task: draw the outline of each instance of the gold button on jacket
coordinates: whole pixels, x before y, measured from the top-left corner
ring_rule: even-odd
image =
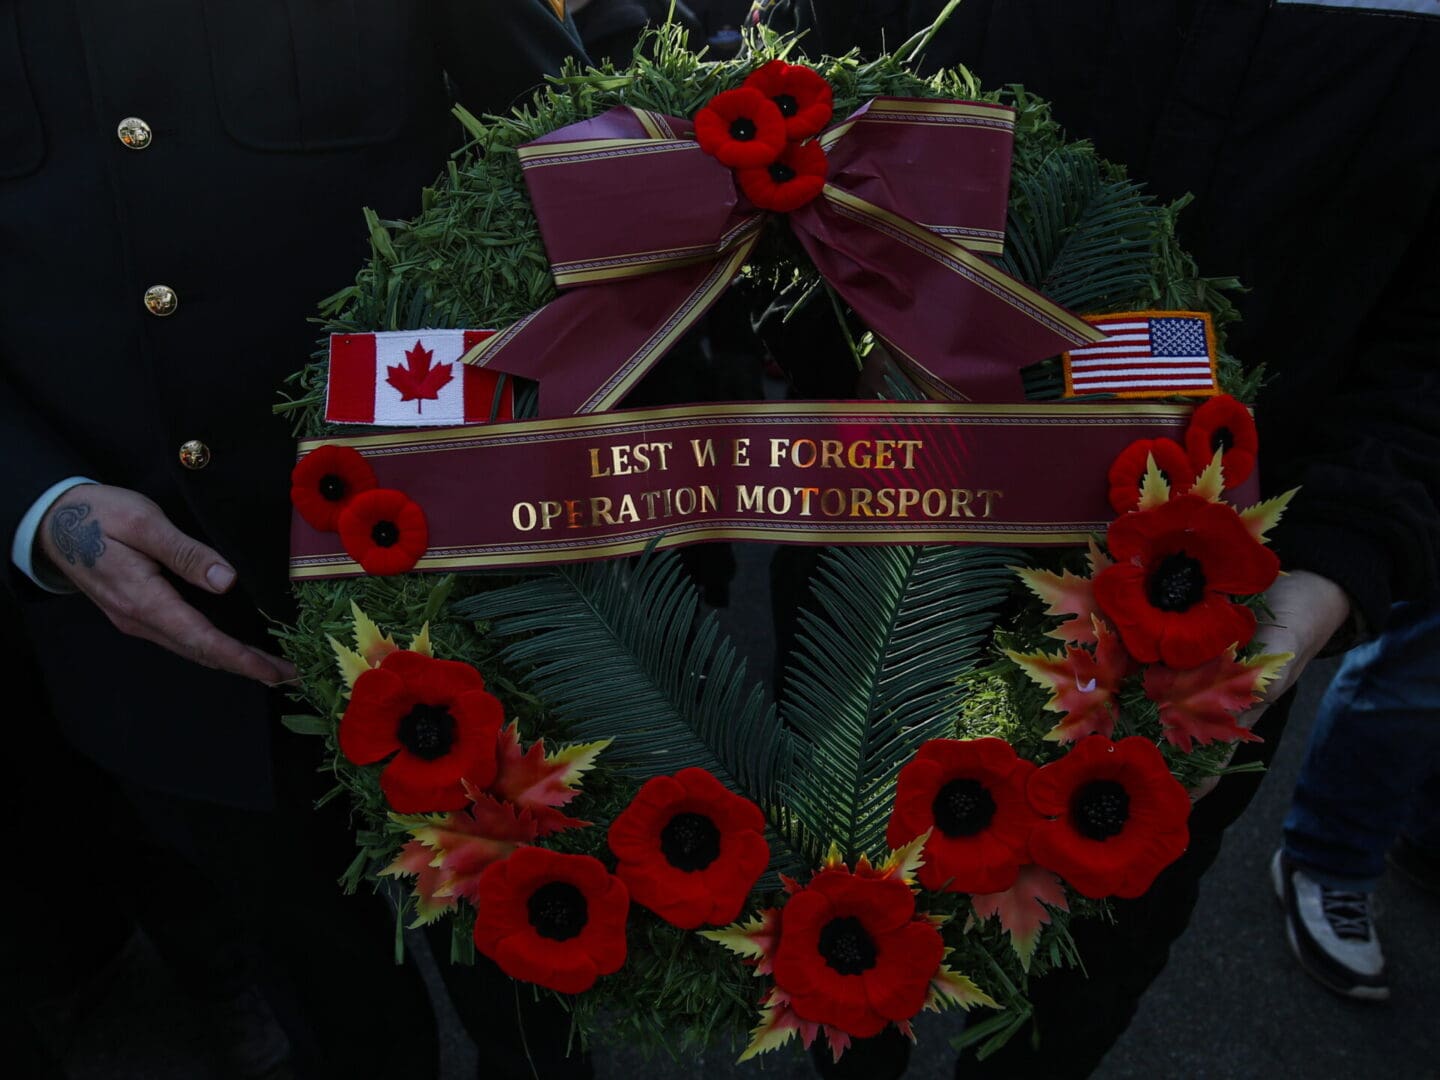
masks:
[[[144,296],[144,303],[146,308],[150,313],[159,317],[172,315],[178,306],[178,296],[173,289],[165,285],[155,285],[146,290]]]
[[[179,460],[186,469],[193,470],[199,470],[204,468],[209,464],[211,457],[211,452],[208,446],[201,441],[192,439],[183,443],[179,449]]]
[[[119,122],[117,129],[117,136],[122,144],[131,150],[145,150],[152,142],[152,129],[146,121],[137,117],[128,117]]]

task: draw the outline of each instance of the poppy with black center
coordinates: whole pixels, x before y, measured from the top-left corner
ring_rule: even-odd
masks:
[[[505,713],[499,701],[486,691],[483,676],[467,664],[431,658],[405,649],[388,654],[379,666],[358,676],[339,726],[339,747],[347,759],[360,766],[387,760],[379,782],[389,806],[398,813],[427,813],[461,809],[470,803],[463,782],[482,789],[493,781],[497,767],[497,744]]]
[[[769,98],[776,106],[785,123],[787,139],[793,143],[802,141],[820,133],[833,118],[833,92],[828,82],[815,71],[803,65],[794,65],[778,60],[771,60],[747,76],[743,86],[757,90]]]
[[[1245,482],[1254,471],[1258,452],[1258,434],[1253,417],[1243,404],[1229,395],[1217,395],[1199,406],[1191,418],[1185,437],[1185,445],[1191,461],[1197,471],[1209,465],[1216,451],[1221,451],[1225,487],[1233,488]]]
[[[785,120],[776,105],[760,91],[742,87],[715,96],[695,115],[694,122],[696,139],[702,149],[730,168],[763,168],[778,159],[786,146]]]
[[[391,489],[376,488],[357,495],[347,503],[338,518],[338,530],[346,552],[369,574],[378,576],[405,573],[413,568],[428,548],[428,523],[422,509],[402,492]]]
[[[1185,448],[1173,440],[1161,438],[1135,441],[1115,458],[1107,474],[1109,503],[1117,513],[1126,513],[1137,509],[1149,461],[1153,460],[1174,495],[1188,491],[1195,481],[1195,472]]]
[[[1027,797],[1035,810],[1048,819],[1034,826],[1029,847],[1036,863],[1060,875],[1071,887],[1089,898],[1134,897],[1146,891],[1159,873],[1183,853],[1188,843],[1189,796],[1184,787],[1172,776],[1159,749],[1147,739],[1132,736],[1115,742],[1094,734],[1078,741],[1066,756],[1035,771],[1027,785]]]
[[[1233,644],[1243,648],[1254,635],[1257,620],[1251,608],[1233,599],[1264,593],[1279,575],[1279,559],[1253,536],[1232,506],[1183,494],[1151,509],[1121,515],[1108,529],[1107,546],[1116,563],[1101,570],[1094,579],[1095,603],[1116,627],[1129,654],[1141,663],[1163,662],[1174,669],[1191,669],[1218,657]]]
[[[619,861],[615,873],[625,881],[634,900],[672,924],[685,929],[730,923],[738,918],[769,861],[769,847],[764,837],[765,817],[755,804],[731,792],[704,769],[688,768],[672,776],[655,777],[645,783],[627,808],[613,820],[608,833],[609,846]]]
[[[1028,832],[1039,819],[1026,799],[1024,788],[1036,765],[1019,757],[1009,742],[994,738],[968,740],[936,739],[922,744],[915,757],[902,768],[897,781],[895,803],[887,830],[887,844],[896,849],[929,831],[918,876],[922,885],[929,890],[986,894],[1004,891],[1014,884],[1021,867],[1029,863]]]
[[[819,142],[791,143],[778,160],[764,167],[737,170],[736,179],[745,196],[758,208],[781,213],[793,212],[810,203],[823,192],[829,165],[828,160]]]
[[[625,885],[592,856],[564,854],[525,844],[484,869],[476,886],[477,915],[473,934],[477,951],[491,959],[509,976],[572,995],[591,989],[599,977],[619,970],[626,958],[626,924],[630,901]]]
[[[373,469],[359,452],[350,447],[324,445],[307,454],[297,462],[291,473],[291,501],[300,515],[311,527],[323,532],[337,531],[340,513],[357,494],[377,488],[378,482]]]
[[[917,912],[913,890],[898,878],[854,874],[842,867],[829,867],[816,874],[806,886],[793,894],[781,910],[773,961],[775,984],[790,997],[791,1008],[800,1019],[833,1027],[854,1037],[873,1037],[889,1024],[906,1022],[922,1009],[945,948],[933,923]]]

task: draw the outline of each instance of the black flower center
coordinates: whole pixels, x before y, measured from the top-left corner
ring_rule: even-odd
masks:
[[[755,122],[747,117],[740,117],[731,122],[729,133],[732,139],[744,142],[753,140],[756,136],[757,130]]]
[[[1228,452],[1235,444],[1235,436],[1229,427],[1220,427],[1212,434],[1210,444],[1211,451],[1222,450]]]
[[[701,814],[686,812],[675,815],[660,832],[660,844],[662,853],[670,864],[680,870],[687,872],[703,870],[718,858],[720,851],[720,832],[711,819]]]
[[[546,883],[532,893],[527,904],[529,923],[540,936],[559,941],[569,940],[580,934],[588,920],[588,906],[585,896],[575,885],[561,881]]]
[[[417,704],[399,722],[396,734],[398,740],[405,749],[413,755],[426,761],[433,761],[449,753],[453,745],[455,736],[455,721],[451,713],[443,706]]]
[[[1128,793],[1120,783],[1110,780],[1095,780],[1078,789],[1072,799],[1071,812],[1077,830],[1084,836],[1093,840],[1102,841],[1121,833],[1128,819],[1130,800]]]
[[[956,778],[941,787],[932,803],[932,811],[936,826],[948,837],[966,837],[976,835],[989,826],[996,813],[996,804],[988,789],[976,779]]]
[[[1176,612],[1185,611],[1203,599],[1206,583],[1202,563],[1182,552],[1177,552],[1163,558],[1149,578],[1147,584],[1148,599],[1153,606],[1163,611]]]
[[[775,162],[768,167],[769,174],[773,181],[780,185],[795,179],[796,174],[793,168],[785,164],[779,162]]]
[[[781,94],[776,96],[772,99],[784,118],[789,118],[795,116],[798,111],[798,103],[795,97],[789,94]]]
[[[383,520],[375,523],[371,531],[371,538],[376,545],[383,548],[388,548],[397,543],[400,537],[400,530],[393,521]]]
[[[818,950],[827,964],[842,975],[858,975],[875,966],[877,955],[873,939],[856,916],[834,918],[822,928],[819,937]]]
[[[319,481],[318,488],[320,495],[328,501],[339,502],[345,497],[346,485],[342,477],[335,474],[326,474]]]

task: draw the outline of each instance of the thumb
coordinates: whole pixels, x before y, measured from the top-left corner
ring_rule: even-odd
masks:
[[[132,536],[122,538],[134,548],[150,556],[189,584],[215,594],[227,593],[237,577],[234,568],[216,551],[179,530],[157,507],[139,521]]]

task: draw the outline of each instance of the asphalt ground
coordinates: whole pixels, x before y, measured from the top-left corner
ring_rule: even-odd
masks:
[[[1101,1080],[1304,1078],[1308,1080],[1440,1080],[1440,901],[1392,875],[1381,887],[1381,930],[1391,974],[1392,998],[1385,1004],[1361,1004],[1337,998],[1310,980],[1295,964],[1284,941],[1282,917],[1269,888],[1267,868],[1320,694],[1335,666],[1318,664],[1307,676],[1274,766],[1255,802],[1227,836],[1226,846],[1204,885],[1195,919],[1128,1030],[1095,1075]],[[67,1048],[64,1065],[76,1080],[208,1080],[215,1076],[206,1056],[212,1033],[143,938],[137,937],[99,995],[79,1016],[59,1013],[48,1018],[56,1040]],[[598,1080],[727,1080],[731,1077],[809,1078],[815,1076],[805,1056],[781,1052],[740,1069],[723,1053],[677,1061],[643,1057],[632,1051],[601,1048],[596,1057]],[[768,661],[767,554],[762,548],[741,548],[742,572],[727,619],[746,652],[761,664]],[[908,1075],[916,1080],[940,1080],[954,1075],[947,1037],[958,1031],[955,1019],[926,1017],[916,1025],[920,1041]],[[442,1080],[478,1077],[476,1052],[442,994],[435,992],[442,1043]]]

